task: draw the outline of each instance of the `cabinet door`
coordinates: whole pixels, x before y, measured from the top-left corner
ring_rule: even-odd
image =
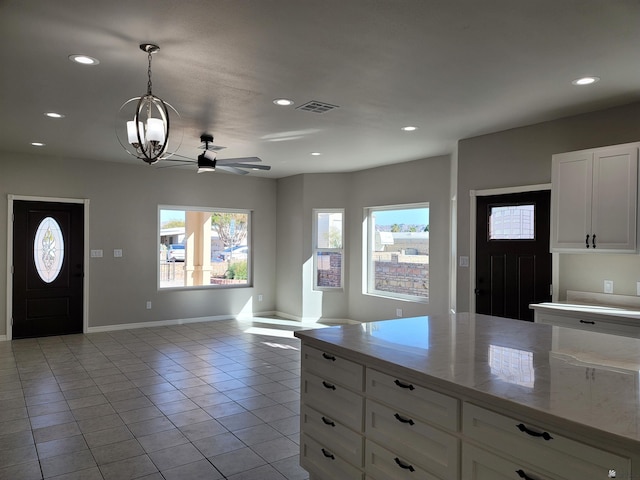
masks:
[[[607,249],[634,252],[636,247],[637,178],[638,148],[630,145],[596,150],[594,154],[593,169],[593,189],[591,234],[595,236],[596,250]]]
[[[551,245],[552,249],[577,249],[586,250],[586,236],[591,234],[591,223],[592,213],[591,209],[592,197],[593,153],[589,151],[580,151],[554,155],[552,161],[551,225],[552,233]]]

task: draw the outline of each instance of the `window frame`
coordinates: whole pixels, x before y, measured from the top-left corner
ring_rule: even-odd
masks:
[[[162,229],[162,223],[161,212],[164,210],[170,210],[184,212],[186,221],[186,212],[224,213],[247,214],[247,224],[246,245],[248,249],[247,254],[247,279],[246,283],[238,284],[214,284],[192,285],[182,285],[162,286],[161,281],[161,263],[156,253],[156,282],[158,291],[182,291],[191,290],[214,289],[212,290],[223,289],[248,288],[253,288],[253,256],[252,233],[253,213],[252,209],[193,206],[159,204],[157,211],[157,219],[156,246],[160,241]],[[185,260],[184,265],[186,265],[186,251],[185,254]],[[153,250],[158,250],[155,246]]]
[[[430,219],[430,203],[426,201],[413,203],[378,206],[364,207],[363,212],[363,238],[362,281],[362,294],[366,295],[395,300],[409,301],[416,303],[428,304],[430,300],[427,292],[427,297],[379,290],[375,289],[375,267],[373,258],[373,254],[375,245],[375,230],[372,219],[372,214],[376,212],[394,210],[428,209]]]
[[[344,291],[345,267],[345,253],[344,249],[345,243],[345,208],[314,208],[312,216],[313,220],[312,232],[313,280],[313,291],[322,291],[333,292]],[[320,214],[331,214],[334,213],[341,213],[341,248],[318,247],[318,219]],[[339,253],[341,256],[341,264],[340,273],[341,275],[339,287],[323,286],[318,286],[318,254],[322,252],[331,253]]]

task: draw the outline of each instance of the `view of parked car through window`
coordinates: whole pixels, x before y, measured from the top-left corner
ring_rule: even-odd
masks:
[[[202,286],[250,286],[250,273],[251,251],[248,242],[250,227],[250,211],[244,211],[197,209],[184,210],[176,207],[160,207],[159,212],[159,254],[158,283],[160,288],[174,288]]]

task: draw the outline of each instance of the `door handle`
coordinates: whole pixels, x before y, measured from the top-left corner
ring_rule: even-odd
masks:
[[[588,234],[587,233],[585,241],[586,245],[586,248],[590,248],[589,241],[589,239],[590,235]]]
[[[475,289],[474,290],[474,294],[477,296],[482,294],[482,290],[477,288]]]
[[[596,236],[597,235],[593,234],[592,239],[592,248],[596,249]]]

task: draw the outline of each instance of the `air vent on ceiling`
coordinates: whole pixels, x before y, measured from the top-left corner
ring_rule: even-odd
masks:
[[[317,101],[310,101],[296,108],[297,109],[314,113],[322,114],[334,109],[339,108],[339,106]]]

